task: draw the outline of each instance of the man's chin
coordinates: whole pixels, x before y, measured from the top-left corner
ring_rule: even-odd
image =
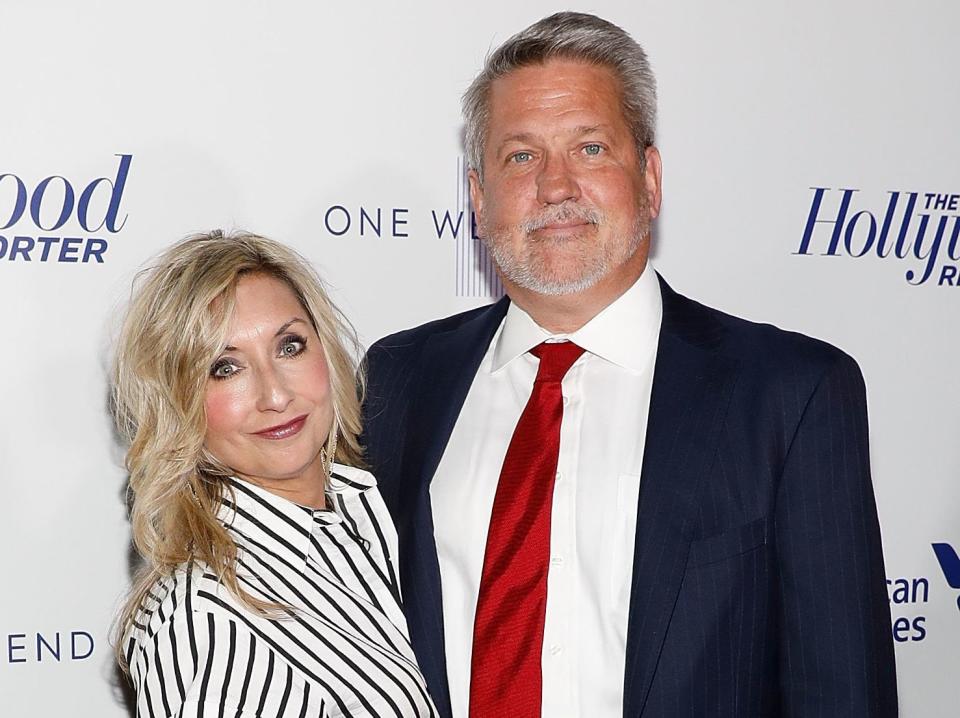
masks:
[[[539,294],[551,296],[560,296],[580,293],[592,287],[602,279],[602,271],[584,273],[582,270],[577,272],[540,272],[524,271],[513,277],[508,277],[511,282],[522,288]]]
[[[505,243],[488,243],[488,248],[503,279],[521,289],[545,295],[558,296],[578,293],[590,288],[600,281],[608,271],[606,265],[584,251],[583,244],[579,242],[567,242],[564,249],[554,248],[547,250],[544,244],[536,244],[526,252],[526,256],[520,259],[521,254],[509,251]]]

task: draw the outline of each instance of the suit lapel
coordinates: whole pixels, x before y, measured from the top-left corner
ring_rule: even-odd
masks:
[[[625,663],[624,717],[640,717],[647,697],[684,574],[699,483],[715,458],[720,431],[737,373],[735,364],[713,351],[719,336],[719,328],[700,306],[676,294],[661,280],[664,312],[655,367],[641,479]]]
[[[684,573],[699,482],[715,457],[720,430],[737,374],[736,365],[713,351],[719,337],[718,327],[697,304],[676,294],[661,280],[664,310],[652,391],[638,511],[625,666],[624,717],[641,716]],[[426,340],[416,387],[402,466],[405,479],[397,513],[401,583],[411,642],[441,716],[450,717],[451,709],[445,662],[441,587],[429,492],[430,485],[474,377],[491,340],[506,313],[508,302],[505,298],[461,326]]]
[[[405,489],[399,499],[398,522],[400,578],[411,641],[432,696],[442,716],[451,716],[451,709],[445,661],[441,585],[430,499],[429,488],[477,370],[490,343],[506,312],[509,301],[505,298],[453,330],[431,336],[426,342],[421,360],[417,386],[412,394],[417,404],[412,408],[402,463]]]

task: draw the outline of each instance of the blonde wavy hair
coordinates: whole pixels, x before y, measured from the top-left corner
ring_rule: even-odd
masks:
[[[289,286],[309,316],[327,359],[335,417],[326,448],[331,460],[355,466],[362,466],[360,401],[363,381],[356,368],[361,349],[352,326],[329,299],[322,280],[303,257],[279,243],[254,234],[212,232],[187,237],[160,254],[153,263],[136,276],[131,301],[120,332],[113,364],[112,401],[116,426],[129,445],[125,463],[129,476],[128,493],[133,543],[145,562],[117,619],[115,647],[121,664],[126,668],[121,639],[129,631],[154,582],[192,560],[204,563],[236,597],[257,612],[272,608],[244,591],[237,581],[235,544],[217,517],[220,500],[229,489],[225,479],[233,473],[205,449],[206,422],[204,399],[210,369],[226,342],[238,281],[247,274],[271,275]]]

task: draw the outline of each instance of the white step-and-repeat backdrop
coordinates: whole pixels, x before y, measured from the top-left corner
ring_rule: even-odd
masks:
[[[472,233],[460,139],[459,98],[489,49],[537,18],[563,8],[538,0],[477,3],[345,3],[34,1],[7,0],[0,8],[3,42],[0,94],[0,392],[0,714],[5,718],[79,716],[122,718],[128,713],[114,671],[107,631],[130,574],[129,532],[122,495],[124,470],[107,411],[106,369],[111,335],[136,269],[161,248],[196,229],[242,227],[285,241],[316,262],[367,343],[391,331],[486,302],[497,289]],[[655,264],[678,290],[727,311],[817,336],[841,346],[861,362],[869,391],[873,465],[882,526],[904,717],[956,717],[960,651],[960,583],[954,551],[960,550],[960,393],[956,358],[960,349],[960,83],[960,5],[954,2],[659,3],[621,0],[581,5],[627,28],[648,50],[660,83],[659,145],[664,159],[664,210],[655,230]]]

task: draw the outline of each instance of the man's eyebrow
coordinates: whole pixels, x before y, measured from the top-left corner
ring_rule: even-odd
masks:
[[[536,138],[532,133],[520,132],[509,135],[503,138],[498,145],[498,151],[502,151],[504,146],[512,142],[525,143],[533,142]],[[594,125],[583,125],[575,127],[571,133],[577,136],[581,136],[604,131],[608,129],[608,126],[603,124],[598,124]]]
[[[502,139],[498,146],[498,150],[502,150],[504,146],[511,142],[528,143],[533,141],[534,136],[529,133],[516,133],[509,135]]]
[[[291,326],[297,323],[308,324],[304,319],[298,317],[294,317],[282,325],[275,334],[274,337],[278,337],[285,333]],[[224,347],[223,351],[237,351],[236,346],[228,345]]]
[[[598,125],[583,126],[579,126],[574,129],[574,134],[579,135],[585,135],[594,133],[602,131],[608,128],[607,126],[602,124],[596,124]]]

